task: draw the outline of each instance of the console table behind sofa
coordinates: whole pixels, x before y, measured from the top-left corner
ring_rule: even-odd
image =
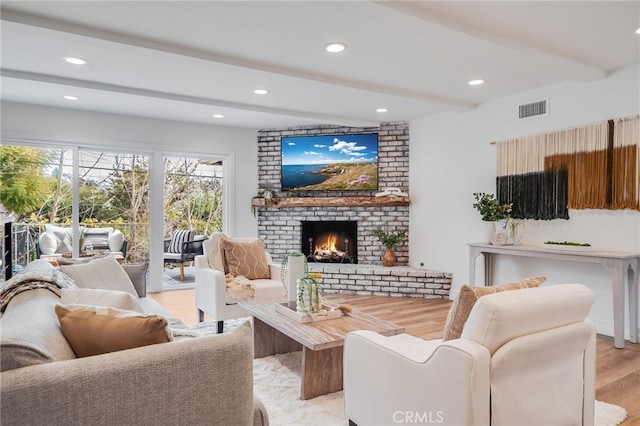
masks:
[[[619,348],[624,348],[625,290],[625,275],[627,281],[629,300],[628,298],[629,314],[630,338],[631,343],[638,343],[638,289],[640,277],[638,272],[640,261],[640,254],[627,252],[599,251],[571,251],[547,249],[541,247],[520,245],[514,246],[498,246],[482,243],[469,243],[469,277],[470,285],[474,285],[475,279],[475,262],[478,255],[482,254],[484,258],[485,280],[485,285],[492,285],[493,265],[492,256],[498,254],[580,262],[599,263],[611,274],[612,278],[613,312],[614,318],[614,347]]]

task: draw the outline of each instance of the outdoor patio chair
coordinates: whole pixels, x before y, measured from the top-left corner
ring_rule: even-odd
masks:
[[[180,268],[180,280],[184,281],[184,263],[193,261],[196,256],[204,254],[202,244],[206,237],[195,235],[194,230],[182,230],[173,232],[171,238],[164,240],[164,264],[178,264]]]

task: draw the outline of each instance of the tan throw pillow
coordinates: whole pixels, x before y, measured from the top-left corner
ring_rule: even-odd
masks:
[[[130,311],[134,311],[140,313],[145,313],[139,299],[127,292],[111,290],[93,289],[72,289],[62,288],[60,296],[62,305],[86,305],[107,307]]]
[[[167,319],[158,315],[141,315],[135,312],[116,309],[78,305],[55,305],[55,311],[59,320],[62,333],[75,353],[77,357],[83,357],[90,356],[172,341],[173,337],[168,327]]]
[[[461,335],[465,324],[476,301],[482,296],[499,292],[533,287],[537,287],[546,280],[546,277],[533,277],[527,279],[498,286],[475,287],[463,285],[457,298],[452,305],[449,311],[445,324],[443,335],[443,341],[458,339]]]
[[[269,279],[271,275],[264,248],[264,243],[262,240],[246,241],[234,241],[225,239],[223,242],[224,254],[227,265],[228,265],[229,273],[235,276],[243,276],[250,280],[257,279]]]
[[[125,291],[137,297],[137,293],[129,277],[123,268],[113,256],[111,255],[105,257],[96,259],[86,263],[81,263],[70,265],[60,265],[60,271],[72,278],[78,287],[83,288],[94,288],[99,289]]]

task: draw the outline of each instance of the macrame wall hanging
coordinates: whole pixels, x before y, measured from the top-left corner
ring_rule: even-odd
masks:
[[[497,198],[503,203],[513,203],[512,218],[542,219],[569,218],[568,209],[629,209],[640,210],[640,116],[634,116],[565,130],[497,142]]]

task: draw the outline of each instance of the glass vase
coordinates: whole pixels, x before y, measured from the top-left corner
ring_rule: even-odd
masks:
[[[317,313],[322,309],[321,292],[321,285],[315,278],[301,278],[297,280],[297,292],[296,309],[297,311],[309,314],[313,313]]]

